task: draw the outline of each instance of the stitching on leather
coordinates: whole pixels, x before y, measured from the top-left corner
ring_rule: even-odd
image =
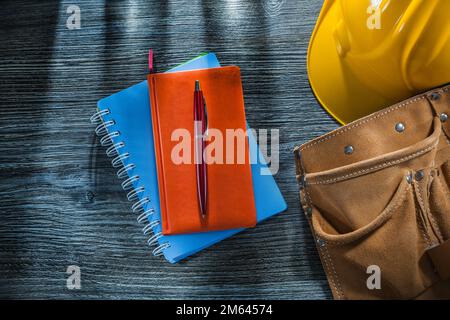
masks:
[[[341,294],[340,284],[337,283],[337,276],[331,257],[327,254],[322,254],[323,258],[324,266],[327,270],[327,274],[329,274],[329,279],[331,284],[334,288],[338,299],[341,299],[341,295],[343,298],[343,294]],[[313,207],[313,204],[308,189],[307,185],[308,183],[305,178],[305,183],[303,187],[306,202],[308,206]],[[303,166],[302,158],[296,160],[299,166],[300,172],[304,177],[306,172]],[[315,241],[318,238],[312,225],[311,221],[308,221],[313,232]],[[318,249],[319,255],[323,251],[318,248]],[[334,277],[333,271],[336,276],[336,281]],[[300,190],[300,195],[302,193]],[[328,253],[328,251],[326,248],[327,252]]]
[[[424,95],[420,97],[416,98],[398,105],[395,105],[386,109],[382,112],[374,114],[366,118],[356,122],[354,124],[337,129],[335,132],[328,135],[315,141],[310,142],[305,144],[300,147],[300,150],[303,151],[312,147],[327,140],[329,140],[337,136],[349,131],[353,129],[364,125],[373,120],[383,117],[388,114],[396,110],[407,106],[415,102],[422,100],[426,98]]]
[[[308,189],[308,182],[306,179],[306,173],[305,169],[303,165],[302,157],[296,161],[299,163],[300,168],[302,172],[301,172],[304,178],[304,182],[303,189],[305,192],[305,196],[307,204],[312,208],[313,204]]]
[[[361,175],[377,169],[380,169],[388,167],[392,165],[395,165],[426,153],[436,147],[437,143],[434,143],[433,145],[418,151],[414,153],[399,159],[385,162],[371,167],[366,169],[363,169],[349,173],[344,175],[329,179],[321,180],[310,182],[311,185],[315,185],[326,184],[332,183],[344,180],[352,177]]]
[[[444,241],[442,240],[444,239],[437,223],[434,217],[430,211],[429,214],[430,220],[432,224],[435,229],[436,232],[440,239],[440,241]]]
[[[321,251],[326,251],[322,255],[327,271],[329,275],[330,282],[334,288],[338,299],[344,298],[341,286],[339,282],[335,268],[326,246],[326,241],[325,244],[325,249],[323,250],[318,249],[320,255]],[[312,199],[308,190],[308,182],[305,177],[305,184],[303,187],[304,192],[306,201],[308,206],[312,209],[313,207]],[[308,221],[313,232],[315,240],[319,238],[316,233],[312,225],[312,221]],[[299,162],[301,170],[303,171],[303,176],[305,173],[302,161],[300,160]]]
[[[323,253],[324,254],[322,254],[327,267],[330,281],[335,290],[338,299],[341,299],[341,293],[336,281],[335,277],[335,273],[334,266],[332,266],[332,263],[331,258],[328,253],[328,251],[325,244],[324,250],[318,250]]]
[[[342,298],[346,297],[344,296],[342,288],[340,284],[339,278],[337,273],[332,259],[327,246],[327,242],[325,240],[325,244],[324,251],[327,253],[325,253],[327,256],[330,263],[333,274],[333,277],[335,277],[335,287],[337,291],[338,296],[342,296]]]
[[[438,235],[443,242],[444,238],[440,230],[440,229],[439,225],[435,219],[434,215],[431,213],[431,209],[430,208],[429,213],[430,219],[433,226],[438,234]],[[439,186],[443,189],[444,189],[442,184],[439,178],[440,177],[435,177],[434,180],[435,181],[441,185]]]
[[[308,190],[307,186],[304,186],[305,193],[307,200],[308,203],[311,208],[312,208],[312,199]]]
[[[335,282],[334,277],[331,271],[330,264],[327,257],[324,252],[323,256],[326,268],[328,269],[327,273],[329,274],[329,277],[331,284],[334,288],[339,299],[340,296],[340,293],[337,287]]]
[[[326,253],[322,254],[324,263],[324,267],[328,270],[327,272],[329,275],[330,282],[334,288],[339,300],[345,296],[341,293],[342,289],[340,285],[335,268],[332,261],[325,244],[325,249]],[[313,208],[313,204],[308,189],[308,182],[305,177],[305,183],[303,186],[303,188],[307,205]],[[301,158],[297,161],[302,175],[305,176],[306,172],[302,162]],[[311,221],[308,221],[313,232],[315,241],[318,238],[314,229],[312,225]],[[323,251],[318,248],[319,255]],[[301,190],[300,193],[301,195]]]
[[[422,220],[420,218],[420,213],[418,209],[416,204],[415,203],[416,220],[418,224],[418,227],[421,232],[424,239],[428,244],[429,248],[430,247],[432,246],[432,242],[427,233],[425,229],[425,227]]]
[[[426,211],[423,213],[427,216],[429,216],[428,212],[427,207],[423,198],[421,189],[419,183],[415,181],[414,183],[418,200],[420,205],[421,205],[422,210]],[[431,240],[431,238],[430,238],[431,244],[434,245],[434,241]],[[427,233],[428,235],[428,232]]]

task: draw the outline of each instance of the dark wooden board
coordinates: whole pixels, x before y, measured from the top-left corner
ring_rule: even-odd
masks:
[[[321,6],[321,1],[306,0],[222,1],[144,1],[15,1],[1,1],[0,17],[0,298],[108,298],[185,299],[206,298],[311,299],[332,298],[306,221],[300,209],[292,152],[293,147],[337,127],[336,123],[320,108],[309,87],[306,69],[306,52],[309,39]],[[152,256],[109,161],[94,134],[89,118],[95,110],[97,100],[143,80],[146,74],[146,54],[148,47],[155,50],[158,70],[163,71],[206,51],[215,52],[223,65],[235,64],[241,66],[248,121],[252,128],[280,129],[280,171],[275,177],[289,206],[288,210],[253,229],[245,231],[175,265]],[[77,264],[81,269],[81,290],[68,290],[66,286],[66,267]],[[67,6],[75,3],[81,7],[81,30],[66,29]]]

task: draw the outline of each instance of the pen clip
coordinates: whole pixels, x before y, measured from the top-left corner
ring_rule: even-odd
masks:
[[[204,115],[205,113],[205,131],[204,135],[207,136],[208,134],[208,127],[209,129],[208,122],[208,115],[206,101],[203,95]]]

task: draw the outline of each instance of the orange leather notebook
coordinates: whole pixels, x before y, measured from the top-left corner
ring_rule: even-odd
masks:
[[[161,210],[162,233],[166,235],[252,227],[257,224],[247,137],[243,139],[245,148],[244,161],[238,159],[238,139],[230,139],[226,139],[226,130],[230,129],[246,131],[246,125],[240,69],[235,66],[171,73],[151,74],[148,77],[158,179]],[[207,142],[207,149],[216,151],[209,153],[205,151],[205,157],[208,162],[213,156],[217,162],[207,164],[208,189],[206,218],[202,219],[197,194],[196,166],[194,159],[194,89],[196,80],[199,79],[207,107],[208,123],[208,134],[212,135],[212,130],[222,133],[223,139],[222,143],[214,138]],[[176,133],[189,133],[187,142]],[[220,149],[224,157],[215,157]],[[226,143],[233,143],[235,145],[227,148]],[[243,143],[241,138],[241,152]]]

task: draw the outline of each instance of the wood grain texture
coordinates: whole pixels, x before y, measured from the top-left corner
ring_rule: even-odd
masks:
[[[307,0],[219,1],[182,0],[158,1],[16,1],[2,1],[0,18],[0,298],[163,299],[229,298],[234,299],[311,299],[332,298],[306,221],[300,209],[292,152],[293,147],[337,127],[336,123],[319,107],[309,87],[305,65],[308,42],[322,1]],[[223,65],[235,64],[241,67],[248,121],[252,128],[280,129],[280,171],[275,177],[289,206],[289,210],[252,229],[234,236],[176,265],[172,265],[152,256],[108,159],[94,134],[89,118],[95,110],[97,100],[143,80],[146,74],[146,52],[151,46],[155,51],[158,71],[163,71],[205,51],[215,52]],[[66,268],[70,265],[80,265],[82,290],[67,290],[66,285]],[[81,7],[81,30],[66,29],[67,6],[75,3]]]

